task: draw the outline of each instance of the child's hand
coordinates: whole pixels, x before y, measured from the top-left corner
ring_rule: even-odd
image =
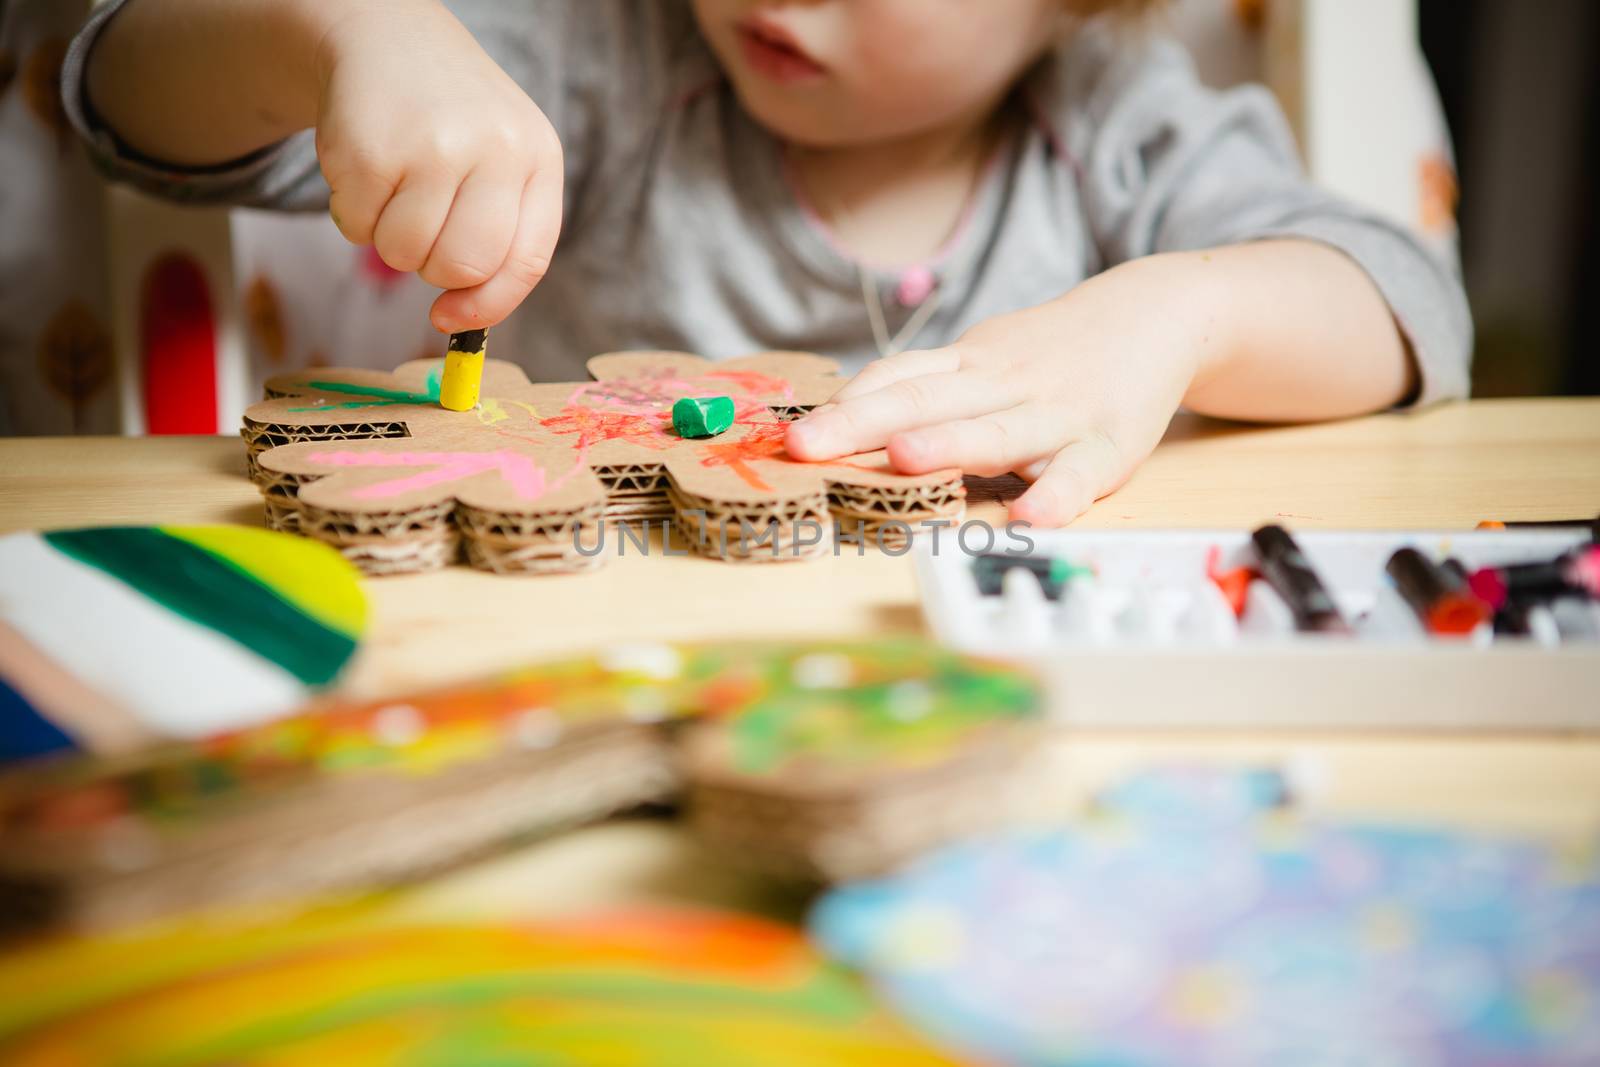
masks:
[[[316,133],[319,162],[332,190],[330,213],[342,233],[355,244],[373,244],[384,262],[398,271],[416,271],[430,284],[448,290],[433,304],[431,322],[444,333],[495,325],[509,315],[544,276],[556,244],[562,217],[563,158],[557,135],[542,112],[447,10],[433,0],[406,0],[397,4],[361,5],[331,23],[321,40],[316,61],[320,92]]]
[[[1105,273],[1049,304],[983,322],[946,349],[904,352],[871,365],[828,403],[789,429],[786,448],[797,458],[816,461],[886,447],[895,470],[912,474],[953,467],[985,477],[1015,471],[1034,483],[1012,506],[1012,518],[1042,527],[1072,522],[1097,499],[1118,489],[1155,447],[1196,376],[1207,346],[1208,317],[1184,256],[1138,260]]]

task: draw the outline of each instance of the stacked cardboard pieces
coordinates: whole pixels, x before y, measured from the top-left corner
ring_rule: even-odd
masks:
[[[587,364],[596,381],[532,385],[516,365],[487,361],[480,407],[461,414],[438,405],[440,360],[413,361],[393,371],[313,370],[268,381],[267,400],[248,409],[244,422],[250,473],[265,497],[269,525],[331,543],[370,574],[416,572],[453,563],[462,546],[472,566],[503,573],[569,572],[600,565],[603,523],[670,518],[684,545],[721,559],[762,562],[808,558],[830,550],[836,519],[845,536],[896,548],[925,520],[960,520],[965,494],[959,470],[910,476],[893,473],[882,451],[824,464],[794,462],[782,449],[786,424],[825,401],[842,385],[835,362],[809,354],[769,352],[717,363],[684,353],[638,352],[597,356]],[[682,397],[724,396],[736,402],[736,424],[716,439],[684,440],[672,429],[671,408]]]
[[[957,656],[918,640],[835,646],[748,645],[626,648],[402,700],[333,705],[198,744],[175,745],[122,760],[85,757],[0,776],[0,911],[16,926],[107,926],[223,903],[278,899],[334,889],[388,885],[460,863],[520,838],[644,804],[687,799],[692,823],[724,854],[791,876],[825,880],[877,874],[934,845],[1008,821],[1018,813],[999,797],[1025,798],[1040,709],[1035,684],[1014,669]]]

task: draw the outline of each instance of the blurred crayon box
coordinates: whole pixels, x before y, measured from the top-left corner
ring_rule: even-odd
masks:
[[[1531,625],[1514,634],[1488,621],[1466,633],[1444,637],[1431,633],[1385,568],[1398,550],[1409,547],[1440,566],[1452,561],[1467,573],[1569,558],[1592,542],[1587,530],[1555,528],[1498,532],[1322,531],[1297,533],[1293,537],[1348,625],[1348,634],[1307,633],[1297,628],[1291,605],[1253,569],[1261,564],[1250,531],[1033,532],[1026,567],[975,557],[950,544],[919,539],[915,557],[924,613],[933,634],[958,651],[1024,660],[1045,679],[1052,715],[1065,726],[1102,729],[1198,729],[1271,728],[1400,732],[1600,731],[1600,602],[1575,593],[1535,605]],[[1245,572],[1255,578],[1231,589],[1225,577]]]

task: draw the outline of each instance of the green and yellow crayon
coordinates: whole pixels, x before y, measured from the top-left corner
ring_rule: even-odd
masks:
[[[446,409],[462,412],[470,411],[478,405],[485,359],[488,329],[479,329],[459,332],[451,335],[447,352],[440,390],[440,403]]]

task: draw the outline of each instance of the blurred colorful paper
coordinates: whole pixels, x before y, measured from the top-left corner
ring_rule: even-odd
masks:
[[[1096,816],[1070,828],[1015,834],[951,848],[884,882],[843,887],[824,899],[813,915],[813,932],[832,955],[861,968],[908,1018],[951,1049],[1007,1064],[1160,1067],[1191,1065],[1330,1067],[1576,1067],[1600,1063],[1600,861],[1594,848],[1572,855],[1535,843],[1313,821],[1280,804],[1285,793],[1272,775],[1184,774],[1137,777],[1109,794]]]
[[[0,1064],[10,1067],[149,1067],[157,1065],[337,1065],[341,1067],[549,1067],[598,1064],[721,1067],[853,1064],[875,1067],[935,1067],[950,1064],[874,1005],[857,979],[819,958],[796,929],[756,918],[694,911],[626,912],[544,923],[419,924],[396,920],[376,904],[260,924],[215,920],[155,934],[64,943],[0,961]]]

